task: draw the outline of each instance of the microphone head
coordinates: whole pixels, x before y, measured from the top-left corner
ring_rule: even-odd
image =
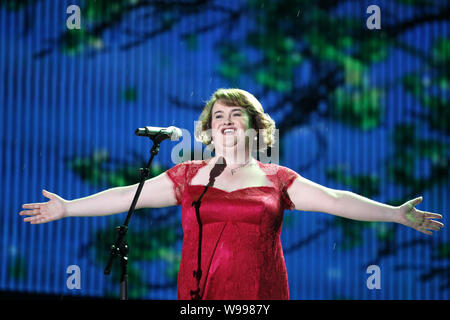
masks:
[[[167,129],[170,129],[171,133],[170,138],[171,141],[175,141],[180,139],[181,136],[182,138],[182,133],[181,129],[178,128],[173,126],[171,126]]]
[[[208,186],[212,186],[214,183],[215,178],[221,174],[224,170],[227,165],[224,157],[220,157],[216,162],[210,173],[210,176]]]
[[[146,129],[144,128],[137,128],[135,131],[135,135],[140,136],[145,136],[146,132]]]
[[[226,161],[224,157],[220,156],[216,162],[216,164],[221,165],[224,167],[226,167],[227,166]]]

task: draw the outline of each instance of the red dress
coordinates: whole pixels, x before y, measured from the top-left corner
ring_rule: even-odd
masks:
[[[294,171],[286,167],[274,164],[266,164],[256,161],[272,185],[268,186],[249,187],[228,192],[211,186],[202,198],[200,212],[203,229],[201,261],[202,276],[200,283],[200,299],[211,300],[229,299],[234,300],[274,300],[289,299],[288,280],[280,237],[284,209],[292,210],[294,206],[287,194],[286,190],[299,175]],[[208,163],[205,159],[182,162],[165,172],[173,182],[175,195],[178,203],[182,206],[182,217],[183,239],[181,262],[178,277],[178,299],[191,300],[190,290],[197,290],[197,281],[193,276],[193,271],[197,269],[198,236],[199,228],[196,217],[196,213],[192,203],[199,198],[204,189],[204,185],[191,185],[191,181],[200,169]]]

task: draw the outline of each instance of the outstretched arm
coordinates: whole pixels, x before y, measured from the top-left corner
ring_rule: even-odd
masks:
[[[43,195],[51,200],[47,202],[22,204],[25,210],[19,212],[20,215],[27,216],[24,221],[33,224],[39,224],[57,220],[67,217],[81,217],[110,215],[127,211],[131,204],[139,184],[113,188],[85,197],[68,201],[53,193],[43,190]],[[141,195],[136,205],[136,209],[147,207],[150,208],[156,208],[172,206],[177,204],[173,190],[173,186],[172,182],[165,172],[157,176],[145,181]]]
[[[348,191],[331,189],[320,185],[300,176],[292,184],[287,191],[290,198],[297,210],[322,212],[339,216],[355,220],[366,221],[393,222],[399,223],[415,229],[426,234],[431,235],[431,230],[439,230],[443,227],[442,223],[430,219],[439,219],[443,217],[438,214],[417,210],[414,206],[418,204],[422,201],[422,197],[410,200],[400,206],[396,207],[378,202]]]

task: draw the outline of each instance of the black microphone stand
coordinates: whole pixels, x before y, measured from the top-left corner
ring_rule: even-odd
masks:
[[[158,154],[161,141],[165,138],[161,135],[157,135],[149,137],[154,143],[150,152],[151,156],[145,168],[140,168],[140,181],[124,224],[115,228],[115,229],[118,234],[117,239],[111,247],[110,253],[110,257],[104,272],[105,276],[110,274],[113,262],[116,257],[120,257],[121,265],[120,290],[120,300],[128,300],[128,257],[129,247],[125,239],[126,234],[128,230],[128,226],[144,184],[146,179],[149,175],[151,164],[155,155]]]
[[[201,300],[200,289],[200,282],[202,275],[201,264],[201,260],[203,228],[200,213],[201,200],[207,191],[209,187],[213,186],[216,178],[218,176],[222,173],[226,166],[226,162],[224,158],[220,158],[217,162],[213,168],[210,173],[210,178],[208,183],[205,187],[202,193],[198,199],[191,204],[195,207],[196,214],[199,230],[199,234],[197,258],[197,270],[193,270],[193,276],[196,280],[196,290],[190,290],[191,300]]]

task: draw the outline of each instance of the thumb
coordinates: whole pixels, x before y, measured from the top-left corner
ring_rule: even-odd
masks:
[[[44,189],[42,191],[43,195],[51,199],[53,199],[53,194]]]
[[[415,205],[416,205],[422,202],[423,198],[421,195],[420,197],[418,197],[412,200],[412,204]]]

